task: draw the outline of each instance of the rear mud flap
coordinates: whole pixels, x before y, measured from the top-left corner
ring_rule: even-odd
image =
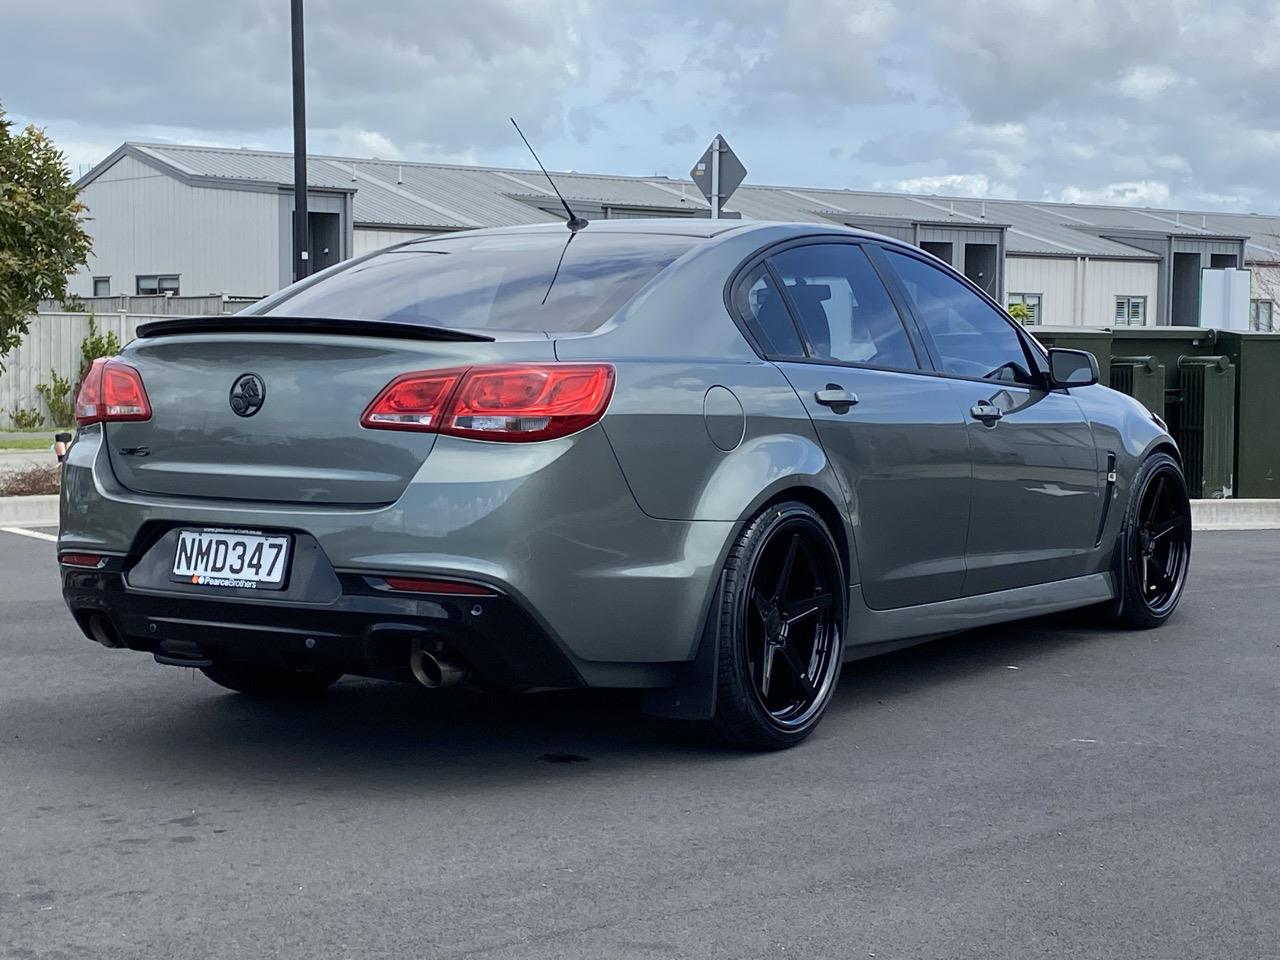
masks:
[[[719,641],[721,633],[722,613],[726,574],[722,572],[700,640],[695,658],[681,670],[679,681],[673,687],[650,691],[642,700],[642,711],[651,716],[682,720],[709,720],[714,717],[717,694]]]

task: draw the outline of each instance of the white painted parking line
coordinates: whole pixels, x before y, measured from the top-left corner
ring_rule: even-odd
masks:
[[[14,527],[0,527],[0,532],[3,532],[50,542],[57,542],[57,536],[39,531]]]

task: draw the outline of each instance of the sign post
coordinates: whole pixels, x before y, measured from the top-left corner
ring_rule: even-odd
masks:
[[[747,172],[745,167],[729,146],[722,135],[716,135],[707,149],[690,172],[691,177],[710,205],[710,218],[721,219],[723,205],[743,181]]]
[[[303,0],[291,0],[291,38],[293,113],[294,219],[293,227],[294,247],[294,281],[301,280],[310,274],[310,265],[308,260],[309,226],[307,203],[307,163],[306,144]]]
[[[721,140],[718,136],[713,139],[710,149],[711,153],[711,211],[710,215],[712,219],[718,219],[722,202],[720,188]]]

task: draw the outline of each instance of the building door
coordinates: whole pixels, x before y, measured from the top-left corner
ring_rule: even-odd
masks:
[[[990,296],[999,299],[998,283],[998,249],[996,244],[988,243],[965,243],[964,266],[965,276]]]
[[[1201,273],[1201,257],[1200,253],[1177,252],[1173,256],[1171,323],[1177,326],[1196,326],[1199,321]]]
[[[336,213],[308,212],[308,243],[310,263],[310,272],[314,273],[338,263],[341,259],[341,242],[340,215]]]
[[[922,249],[946,263],[950,265],[955,265],[953,249],[953,244],[950,242],[938,241],[923,241],[920,245]]]
[[[1037,359],[1018,326],[953,276],[916,257],[886,249],[882,255],[898,279],[937,369],[945,374],[959,415],[965,420],[972,460],[971,507],[967,538],[964,595],[974,595],[1084,575],[1094,546],[1101,506],[1102,476],[1090,426],[1078,404],[1065,390],[1048,390]]]

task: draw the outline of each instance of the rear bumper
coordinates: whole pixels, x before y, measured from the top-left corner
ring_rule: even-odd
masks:
[[[341,575],[341,595],[323,604],[274,599],[267,601],[224,596],[135,589],[129,585],[122,558],[112,558],[103,570],[62,566],[63,597],[85,635],[105,645],[152,653],[169,663],[198,665],[224,659],[277,665],[300,669],[338,668],[345,672],[396,679],[409,679],[408,657],[414,641],[463,661],[476,679],[488,686],[510,689],[578,687],[587,682],[555,643],[513,599],[498,593],[482,597],[428,597],[389,595],[374,586],[378,578]]]
[[[493,671],[514,685],[541,686],[544,674],[593,686],[650,687],[667,685],[677,665],[692,660],[723,557],[739,524],[734,522],[657,520],[641,512],[598,425],[571,437],[539,444],[499,445],[442,437],[399,499],[391,505],[361,506],[253,502],[142,494],[123,487],[113,472],[100,425],[82,429],[64,464],[59,551],[94,551],[118,558],[118,567],[97,578],[74,572],[64,574],[64,590],[72,610],[109,612],[118,631],[141,650],[163,629],[190,637],[218,637],[223,651],[235,648],[237,631],[260,638],[249,644],[293,653],[292,640],[332,632],[327,648],[362,657],[370,630],[388,616],[401,625],[419,620],[436,633],[456,635],[455,643],[480,650],[486,642],[509,648],[489,658],[511,666]],[[192,526],[221,526],[287,532],[313,539],[331,577],[342,580],[343,589],[295,603],[284,596],[204,599],[152,580],[142,589],[132,571],[165,531]],[[490,585],[512,610],[512,623],[497,627],[487,611],[473,624],[455,602],[406,610],[404,600],[365,595],[355,586],[363,577],[393,574],[460,578]],[[533,667],[555,657],[570,666],[541,672]],[[522,680],[516,667],[531,670]]]

